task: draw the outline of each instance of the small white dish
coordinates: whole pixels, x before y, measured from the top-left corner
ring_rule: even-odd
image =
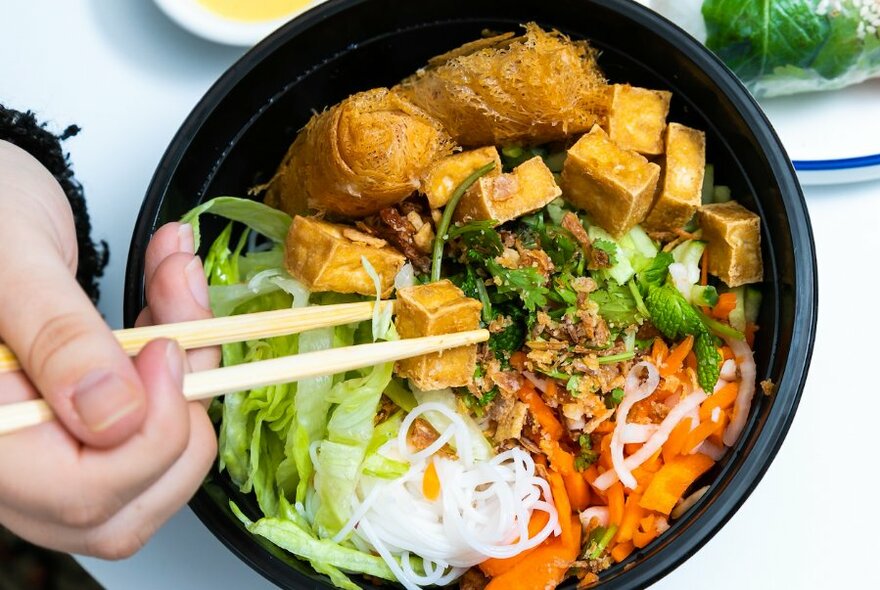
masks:
[[[761,104],[785,146],[803,185],[821,185],[846,183],[880,179],[880,78],[837,91],[813,93],[761,100]]]
[[[221,44],[246,47],[254,45],[292,18],[326,0],[306,0],[280,17],[266,20],[240,20],[226,17],[213,10],[198,0],[155,0],[156,5],[174,22],[196,35]],[[260,0],[246,0],[258,2]]]

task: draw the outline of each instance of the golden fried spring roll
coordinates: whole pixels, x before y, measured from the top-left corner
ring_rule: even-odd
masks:
[[[403,200],[418,189],[422,175],[434,161],[451,153],[453,145],[438,121],[399,95],[383,87],[356,94],[312,118],[293,143],[269,186],[266,202],[291,214],[301,214],[311,209],[345,217],[364,217]]]
[[[513,38],[510,34],[479,40],[432,59],[427,66],[395,87],[413,102],[440,120],[455,141],[466,147],[520,143],[533,144],[556,140],[588,130],[605,117],[610,95],[605,79],[596,62],[596,53],[585,41],[574,42],[556,31],[548,32],[531,22],[522,36]]]

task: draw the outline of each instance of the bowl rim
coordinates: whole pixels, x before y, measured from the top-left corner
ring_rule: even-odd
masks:
[[[658,552],[635,567],[620,573],[613,579],[613,586],[631,588],[644,587],[662,578],[688,559],[710,540],[739,509],[760,482],[779,450],[794,418],[808,373],[816,333],[818,306],[818,285],[815,246],[807,207],[793,166],[771,124],[755,99],[720,59],[671,21],[631,0],[591,0],[592,4],[607,8],[638,26],[652,29],[677,51],[686,55],[730,101],[762,147],[790,225],[794,256],[794,316],[789,350],[783,365],[775,399],[762,430],[732,479],[720,491],[710,491],[711,505],[694,507],[686,531],[665,543]],[[154,230],[169,183],[196,133],[230,91],[254,68],[292,38],[338,13],[371,0],[329,0],[294,18],[250,50],[228,69],[202,97],[177,132],[163,155],[147,190],[131,240],[125,280],[125,324],[131,326],[143,303],[143,250]],[[237,525],[217,512],[203,485],[189,504],[199,518],[221,542],[250,567],[275,584],[294,573],[283,561],[259,549],[242,547],[231,539],[241,531]],[[313,581],[296,571],[305,584],[315,585]],[[742,439],[730,453],[742,453]],[[746,427],[751,429],[754,414]]]

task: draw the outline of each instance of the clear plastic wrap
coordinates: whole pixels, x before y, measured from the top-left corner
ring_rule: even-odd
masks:
[[[643,0],[643,3],[682,26],[723,59],[757,97],[772,96],[841,88],[880,75],[880,0]]]

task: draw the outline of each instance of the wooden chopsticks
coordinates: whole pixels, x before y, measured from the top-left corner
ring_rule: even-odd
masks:
[[[293,382],[312,377],[334,374],[485,341],[489,338],[488,330],[474,330],[467,332],[358,345],[260,361],[189,374],[185,376],[183,387],[184,396],[189,400],[198,400],[233,392],[282,383]],[[46,402],[42,399],[0,406],[0,435],[7,434],[54,419],[54,414]]]
[[[486,341],[489,337],[488,330],[474,330],[465,332],[359,345],[313,352],[188,374],[184,377],[183,391],[187,400],[200,400],[227,393],[333,374]],[[366,302],[275,311],[119,331],[115,332],[126,351],[133,355],[151,339],[161,337],[176,339],[183,348],[196,348],[232,342],[300,332],[320,327],[334,326],[367,319],[372,316],[373,302]],[[55,419],[52,410],[43,399],[0,406],[0,436]],[[0,351],[0,366],[8,371],[18,367],[14,357],[8,351]],[[380,305],[392,305],[394,301],[382,301]]]
[[[127,354],[135,355],[150,341],[159,338],[175,339],[183,349],[191,349],[219,345],[246,340],[299,333],[313,328],[336,326],[369,319],[373,315],[374,302],[357,302],[344,304],[287,309],[137,328],[113,331],[115,336]],[[9,348],[0,344],[0,373],[19,370],[20,366],[15,356]],[[383,306],[394,305],[393,300],[379,302]]]

